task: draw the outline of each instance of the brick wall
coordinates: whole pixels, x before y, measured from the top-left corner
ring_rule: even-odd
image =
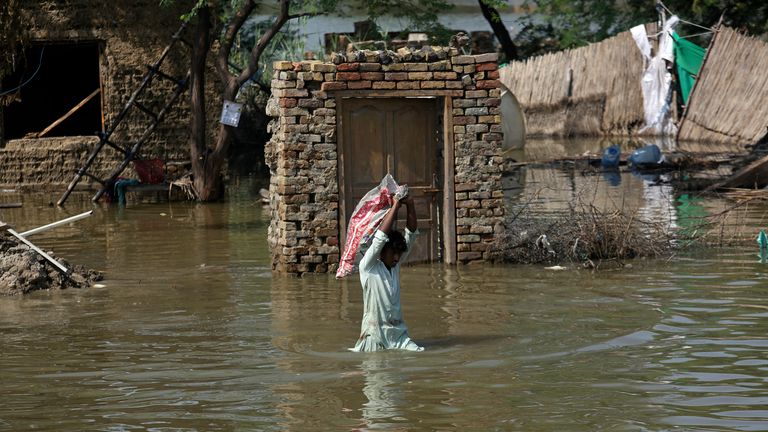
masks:
[[[504,208],[501,181],[502,173],[500,99],[496,54],[460,55],[455,48],[433,48],[415,51],[404,48],[395,53],[390,51],[359,51],[344,55],[334,54],[330,61],[274,62],[275,77],[272,83],[273,92],[267,110],[275,118],[270,125],[273,135],[265,150],[266,161],[271,171],[270,187],[272,220],[268,231],[275,271],[294,274],[335,271],[340,256],[338,160],[336,95],[342,92],[345,97],[392,96],[434,96],[448,98],[452,124],[444,141],[453,143],[456,239],[457,260],[463,264],[488,259],[487,249],[495,236],[503,231]]]

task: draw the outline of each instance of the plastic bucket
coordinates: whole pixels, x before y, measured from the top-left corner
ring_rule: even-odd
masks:
[[[617,145],[612,145],[603,151],[602,159],[601,163],[604,168],[613,168],[618,167],[620,160],[620,147]]]
[[[638,149],[633,152],[628,159],[628,162],[633,165],[656,164],[661,162],[662,155],[660,149],[657,145],[653,144]]]

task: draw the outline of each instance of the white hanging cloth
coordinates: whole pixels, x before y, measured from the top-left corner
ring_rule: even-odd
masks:
[[[672,75],[667,69],[667,62],[674,63],[674,48],[672,34],[679,21],[678,16],[672,16],[665,24],[659,40],[659,49],[655,56],[650,57],[650,48],[643,24],[632,28],[631,32],[641,52],[648,61],[647,66],[642,78],[641,84],[644,102],[645,125],[638,133],[649,133],[657,135],[673,135],[677,134],[677,128],[670,116],[670,108],[672,101]]]

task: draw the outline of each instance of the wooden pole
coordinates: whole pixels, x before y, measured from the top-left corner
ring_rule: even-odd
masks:
[[[98,88],[92,92],[92,93],[71,109],[63,116],[58,119],[37,135],[38,139],[42,137],[55,127],[61,123],[73,114],[80,108],[88,102],[100,92],[100,88]]]
[[[25,237],[41,232],[72,222],[91,216],[94,210],[92,210],[58,221],[36,228],[26,231],[21,233],[20,236]]]

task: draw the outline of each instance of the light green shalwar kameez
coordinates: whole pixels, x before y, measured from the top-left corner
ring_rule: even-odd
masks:
[[[360,336],[355,346],[351,351],[375,351],[387,349],[398,349],[414,351],[424,350],[408,337],[408,330],[403,320],[400,299],[400,265],[407,257],[419,230],[413,232],[406,228],[405,235],[407,250],[401,254],[399,261],[390,271],[379,258],[381,251],[388,240],[388,236],[382,231],[376,231],[372,244],[365,253],[359,265],[361,283],[363,288],[364,309]]]

